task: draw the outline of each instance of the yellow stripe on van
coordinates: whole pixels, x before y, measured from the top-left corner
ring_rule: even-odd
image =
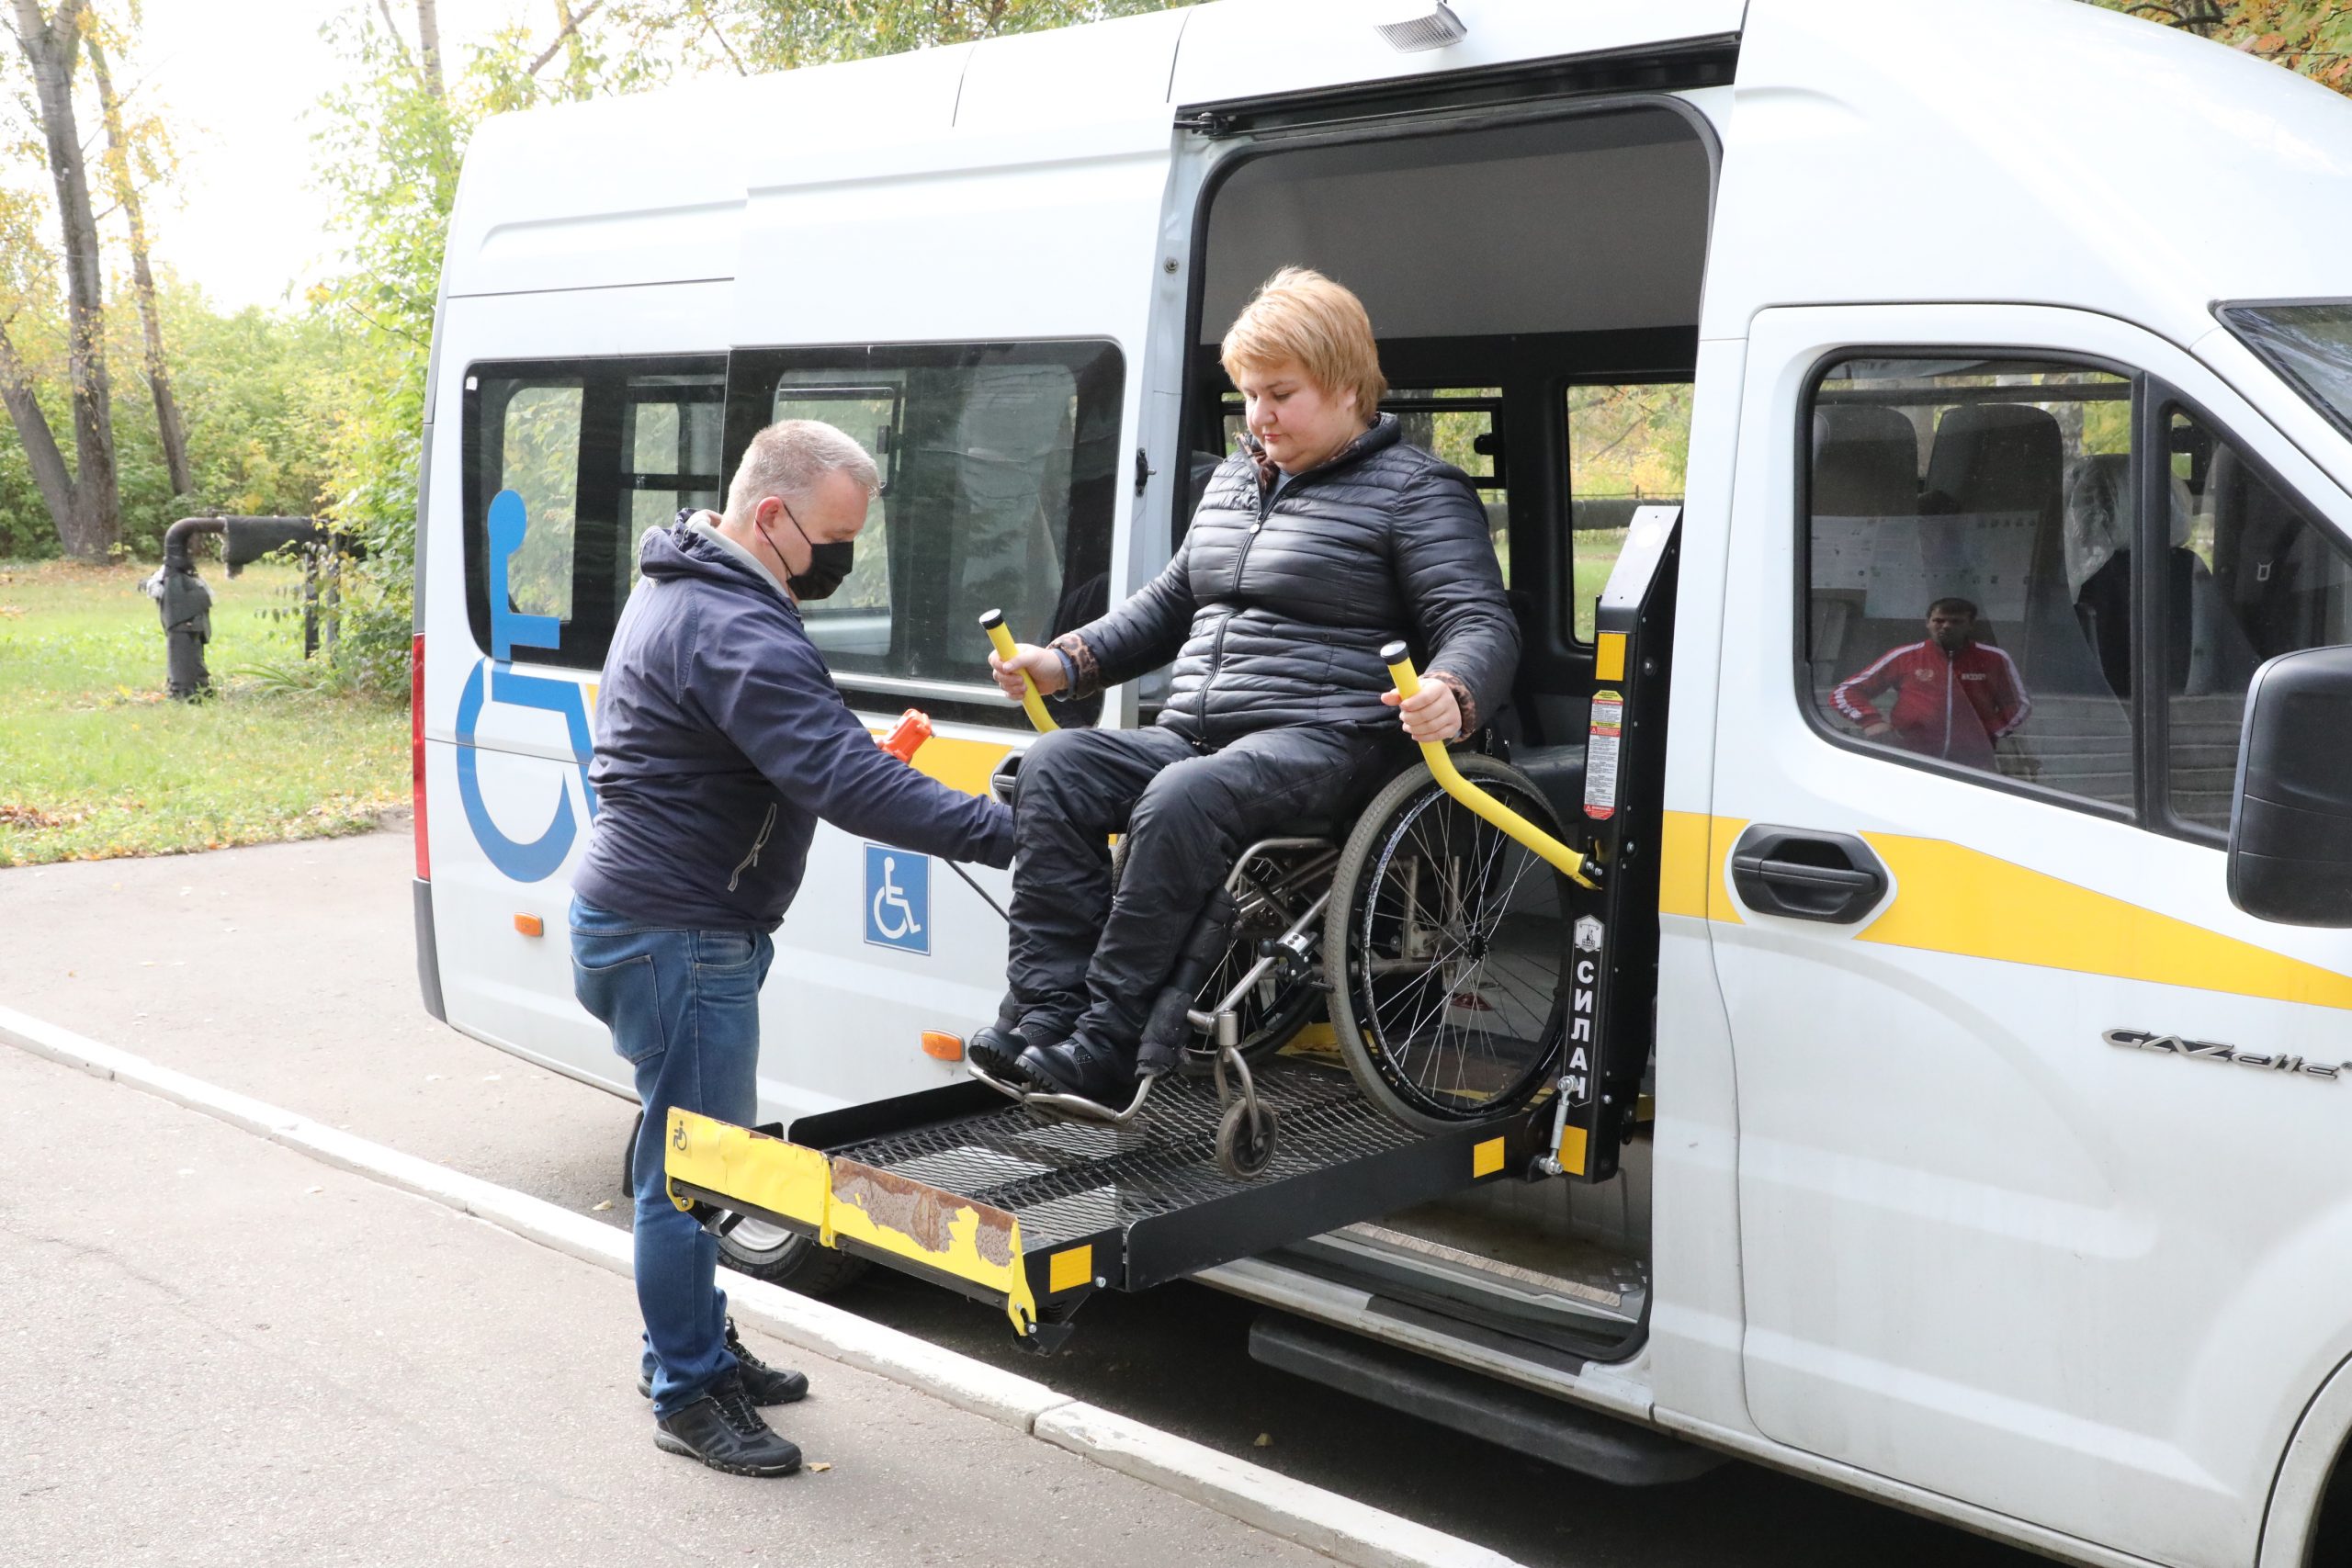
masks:
[[[1896,880],[1898,897],[1856,940],[2125,979],[2183,986],[2231,994],[2352,1010],[2352,978],[1949,841],[1883,833],[1864,833]]]
[[[1619,682],[1624,678],[1627,636],[1623,633],[1600,633],[1596,639],[1594,674],[1595,680],[1601,682]]]
[[[1663,813],[1661,835],[1660,912],[1718,920],[1735,924],[1744,923],[1724,891],[1724,863],[1747,823],[1742,819],[1669,810]]]
[[[1009,745],[933,735],[917,751],[912,764],[917,771],[963,793],[984,796],[989,792],[989,779],[998,762],[1014,749]],[[877,739],[888,732],[884,728],[871,728]]]

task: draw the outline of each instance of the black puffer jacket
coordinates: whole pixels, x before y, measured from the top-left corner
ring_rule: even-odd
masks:
[[[1425,450],[1401,443],[1396,419],[1387,415],[1331,459],[1272,493],[1275,473],[1250,443],[1218,468],[1173,559],[1153,581],[1103,616],[1057,641],[1077,668],[1079,694],[1127,681],[1175,659],[1171,692],[1159,722],[1207,747],[1276,726],[1395,726],[1396,716],[1378,700],[1392,686],[1378,649],[1399,636],[1409,641],[1420,669],[1450,675],[1469,730],[1483,722],[1506,697],[1518,656],[1518,637],[1483,512],[1466,476]]]

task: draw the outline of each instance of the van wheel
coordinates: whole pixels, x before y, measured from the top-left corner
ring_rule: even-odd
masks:
[[[739,1271],[811,1297],[827,1297],[842,1290],[864,1274],[869,1265],[863,1259],[831,1248],[762,1220],[746,1216],[718,1240],[723,1263]]]
[[[782,1285],[811,1297],[825,1297],[846,1288],[866,1271],[865,1260],[824,1247],[764,1221],[746,1217],[718,1240],[722,1260],[730,1268],[762,1280]],[[633,1150],[644,1119],[640,1110],[624,1150],[621,1184],[624,1195],[631,1190]]]

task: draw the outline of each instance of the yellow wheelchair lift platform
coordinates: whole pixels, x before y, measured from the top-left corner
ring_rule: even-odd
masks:
[[[1270,1169],[1249,1181],[1221,1173],[1213,1151],[1221,1106],[1208,1081],[1170,1075],[1127,1126],[1042,1120],[978,1082],[958,1084],[796,1121],[787,1140],[674,1109],[668,1122],[667,1172],[673,1203],[713,1224],[719,1211],[756,1217],[1002,1308],[1024,1347],[1047,1353],[1067,1340],[1074,1310],[1096,1290],[1138,1291],[1478,1184],[1532,1176],[1549,1147],[1553,1106],[1543,1100],[1498,1120],[1433,1134],[1405,1129],[1364,1100],[1344,1069],[1282,1056],[1259,1068],[1259,1092],[1280,1118],[1283,1136]]]
[[[1520,1110],[1433,1133],[1405,1128],[1363,1097],[1347,1070],[1301,1055],[1278,1055],[1253,1069],[1254,1093],[1281,1128],[1268,1166],[1249,1179],[1226,1175],[1215,1157],[1222,1099],[1207,1077],[1164,1075],[1130,1122],[1051,1120],[979,1082],[966,1082],[798,1120],[786,1139],[673,1109],[667,1128],[667,1182],[673,1203],[716,1226],[747,1214],[1001,1306],[1024,1346],[1048,1352],[1066,1341],[1073,1311],[1096,1290],[1138,1291],[1488,1182],[1551,1177],[1610,1180],[1638,1110],[1657,982],[1656,872],[1637,843],[1657,821],[1679,508],[1639,510],[1600,604],[1586,806],[1593,858],[1552,837],[1468,782],[1440,745],[1421,747],[1433,777],[1454,798],[1553,864],[1593,899],[1576,925],[1575,1001],[1553,1083]],[[1382,650],[1400,694],[1410,696],[1418,680],[1404,642]],[[1002,659],[1016,648],[998,611],[980,621]],[[1054,722],[1024,674],[1024,705],[1041,731]]]

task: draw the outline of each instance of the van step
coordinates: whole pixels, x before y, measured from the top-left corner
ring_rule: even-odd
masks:
[[[1249,1354],[1261,1363],[1600,1481],[1620,1485],[1653,1485],[1690,1480],[1725,1462],[1723,1456],[1645,1427],[1585,1409],[1408,1351],[1282,1314],[1267,1313],[1253,1321]]]
[[[798,1120],[786,1141],[673,1111],[666,1156],[673,1202],[758,1217],[1002,1306],[1030,1348],[1051,1349],[1067,1337],[1069,1314],[1096,1288],[1136,1291],[1484,1183],[1528,1176],[1547,1143],[1549,1103],[1488,1122],[1427,1134],[1398,1126],[1363,1099],[1345,1071],[1280,1058],[1257,1069],[1258,1092],[1278,1119],[1278,1144],[1270,1168],[1254,1180],[1224,1175],[1214,1157],[1220,1105],[1211,1083],[1171,1077],[1159,1081],[1136,1121],[1124,1127],[1039,1119],[981,1084],[966,1083]]]

